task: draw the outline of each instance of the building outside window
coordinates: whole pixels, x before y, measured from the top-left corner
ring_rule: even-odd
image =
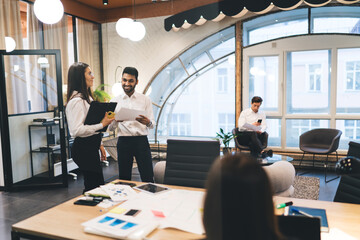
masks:
[[[321,68],[321,64],[309,64],[308,67],[309,88],[309,91],[320,91],[321,89],[321,72],[322,72]]]
[[[359,91],[360,89],[360,61],[348,61],[350,62],[346,62],[346,90],[355,91]]]
[[[186,136],[191,135],[191,118],[190,114],[182,113],[178,113],[176,114],[172,114],[172,116],[170,124],[169,135],[172,136]]]
[[[234,118],[235,120],[235,114],[231,113],[219,113],[218,116],[218,122],[219,128],[221,128],[223,129],[225,133],[232,132],[232,131],[235,127]]]
[[[344,136],[349,139],[356,140],[360,139],[360,120],[345,120],[345,129]]]
[[[219,68],[217,69],[218,85],[218,93],[227,93],[228,89],[228,84],[227,69],[225,68]]]

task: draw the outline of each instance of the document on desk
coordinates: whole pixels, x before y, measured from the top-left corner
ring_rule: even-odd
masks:
[[[139,118],[139,115],[143,115],[146,116],[146,112],[142,110],[131,109],[127,108],[121,107],[119,111],[117,113],[116,111],[115,119],[118,121],[135,121],[138,116]]]
[[[85,232],[119,238],[130,238],[129,235],[134,235],[150,231],[157,227],[162,228],[173,228],[201,235],[204,231],[202,221],[202,208],[204,192],[172,189],[168,191],[154,195],[141,192],[114,208],[106,214],[90,220],[82,224]],[[127,213],[135,210],[138,214],[130,216]]]
[[[328,233],[324,232],[321,233],[321,239],[324,240],[354,240],[358,239],[352,236],[351,236],[337,228],[330,228],[329,232]]]
[[[154,221],[156,219],[161,222],[159,228],[174,228],[200,235],[204,233],[202,221],[202,208],[204,192],[199,191],[195,191],[172,189],[172,190],[154,195],[150,195],[146,193],[138,193],[138,198],[134,198],[121,204],[119,207],[126,209],[139,209],[140,205],[143,212],[136,217],[143,218],[142,220]]]

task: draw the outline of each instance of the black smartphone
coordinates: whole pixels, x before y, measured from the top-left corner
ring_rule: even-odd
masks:
[[[74,202],[75,205],[95,206],[100,202],[98,201],[97,201],[89,200],[91,201],[87,200],[80,199]]]
[[[136,216],[140,211],[141,210],[132,209],[130,210],[129,211],[125,213],[125,215],[130,216]]]
[[[133,183],[119,181],[119,182],[114,183],[116,184],[125,185],[130,185],[128,186],[133,187],[137,185]]]
[[[261,123],[262,121],[262,119],[258,119],[258,121],[256,122]]]

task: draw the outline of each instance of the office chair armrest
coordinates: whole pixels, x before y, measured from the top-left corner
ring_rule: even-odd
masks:
[[[360,172],[360,159],[353,156],[349,156],[342,158],[337,162],[335,166],[335,170],[336,174],[340,175],[353,174],[359,174]]]

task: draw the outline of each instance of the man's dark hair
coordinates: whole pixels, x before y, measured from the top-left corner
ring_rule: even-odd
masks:
[[[135,79],[138,80],[138,70],[136,68],[132,67],[125,67],[122,74],[127,73],[125,74],[129,74],[135,76]]]
[[[258,96],[254,96],[251,101],[251,103],[262,103],[263,99],[262,98]]]

